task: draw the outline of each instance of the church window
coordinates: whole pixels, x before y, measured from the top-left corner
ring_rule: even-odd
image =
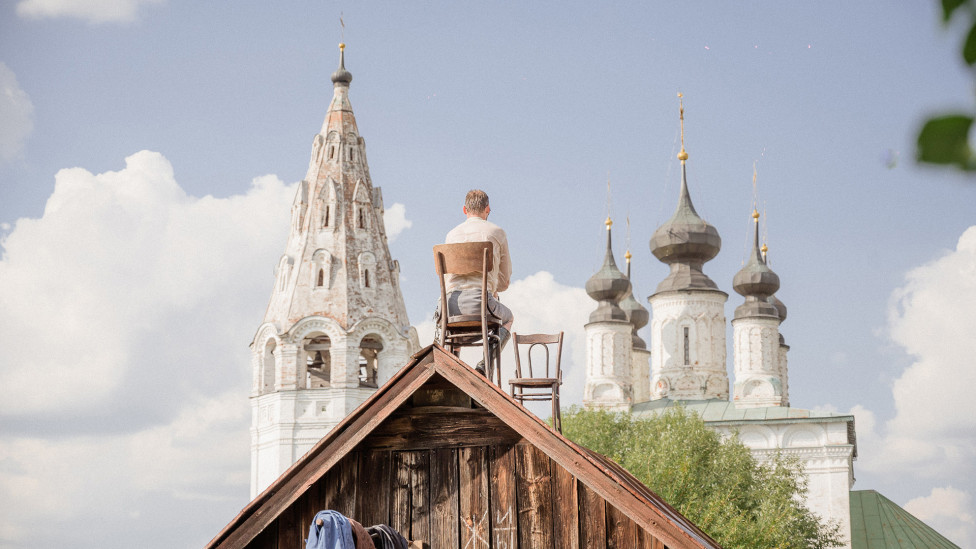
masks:
[[[365,228],[365,212],[363,208],[359,206],[358,211],[357,224],[357,228]]]
[[[359,366],[359,385],[365,387],[377,387],[378,361],[378,356],[384,347],[378,337],[371,335],[363,338],[360,344],[360,355],[358,360]]]
[[[683,330],[684,354],[684,365],[690,365],[690,348],[689,327],[684,327]]]
[[[371,287],[370,286],[370,274],[368,269],[364,269],[364,286],[367,288]]]
[[[324,285],[324,270],[320,269],[318,271],[317,278],[317,282],[315,286],[320,287]]]
[[[349,157],[350,161],[355,160],[355,150],[351,148],[350,147],[349,153]]]
[[[334,145],[329,147],[329,160],[333,160],[335,156],[335,147]]]
[[[320,335],[304,339],[303,349],[305,357],[306,375],[306,388],[318,388],[330,386],[331,382],[331,342],[329,336]]]
[[[324,210],[323,221],[323,225],[324,227],[328,227],[330,222],[330,206],[326,205]]]

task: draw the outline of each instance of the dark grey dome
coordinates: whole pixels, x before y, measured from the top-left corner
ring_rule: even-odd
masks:
[[[632,341],[634,348],[643,349],[647,348],[646,342],[637,334],[638,330],[645,326],[649,322],[650,316],[649,311],[635,299],[632,289],[620,303],[620,306],[627,316],[628,321],[633,325],[632,337]],[[627,256],[627,271],[626,275],[629,281],[631,279],[630,270],[629,251]]]
[[[754,316],[771,316],[779,318],[779,312],[769,299],[779,288],[780,283],[779,278],[766,264],[761,255],[758,239],[758,213],[754,213],[754,245],[747,262],[733,278],[733,289],[738,293],[746,298],[745,302],[735,309],[735,318]]]
[[[592,312],[589,318],[589,322],[611,321],[628,321],[627,314],[620,308],[619,303],[631,290],[631,284],[629,280],[616,266],[611,247],[611,221],[607,219],[607,246],[605,259],[601,269],[586,282],[585,287],[587,294],[593,299],[599,302],[597,309]]]
[[[348,85],[352,79],[351,73],[344,68],[344,44],[340,44],[340,60],[338,69],[331,75],[331,79],[334,84],[338,84],[342,83]]]
[[[650,248],[655,257],[671,267],[671,273],[658,286],[655,292],[692,289],[717,289],[717,285],[701,271],[703,264],[716,256],[721,249],[721,239],[715,227],[704,221],[697,213],[692,203],[688,189],[685,163],[682,160],[682,180],[678,204],[675,212],[671,218],[654,232],[650,240]]]

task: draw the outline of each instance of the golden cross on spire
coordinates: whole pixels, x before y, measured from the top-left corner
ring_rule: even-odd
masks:
[[[339,16],[340,22],[341,42],[344,43],[344,32],[345,24],[344,26],[343,15],[341,11],[340,14],[340,18]],[[344,47],[344,44],[341,45]]]
[[[688,159],[688,155],[685,149],[684,142],[684,127],[683,122],[684,122],[683,95],[681,92],[677,92],[677,96],[679,100],[679,116],[680,124],[681,146],[681,150],[678,155],[678,159],[683,163]]]

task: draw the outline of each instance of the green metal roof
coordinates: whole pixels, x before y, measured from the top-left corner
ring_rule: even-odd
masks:
[[[879,493],[873,490],[850,491],[851,529],[851,549],[883,549],[896,548],[900,549],[923,548],[935,549],[950,548],[960,549],[958,545],[954,544],[936,531]]]

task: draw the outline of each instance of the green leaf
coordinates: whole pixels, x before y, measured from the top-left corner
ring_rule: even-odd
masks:
[[[976,62],[976,25],[975,23],[968,33],[962,52],[963,57],[967,64],[972,65]]]
[[[947,23],[950,19],[954,11],[967,1],[965,0],[942,0],[943,16],[943,21]]]
[[[974,119],[970,116],[957,114],[933,118],[927,121],[919,133],[917,145],[917,157],[920,162],[955,165],[965,170],[975,170],[976,166],[968,140],[969,132]]]

